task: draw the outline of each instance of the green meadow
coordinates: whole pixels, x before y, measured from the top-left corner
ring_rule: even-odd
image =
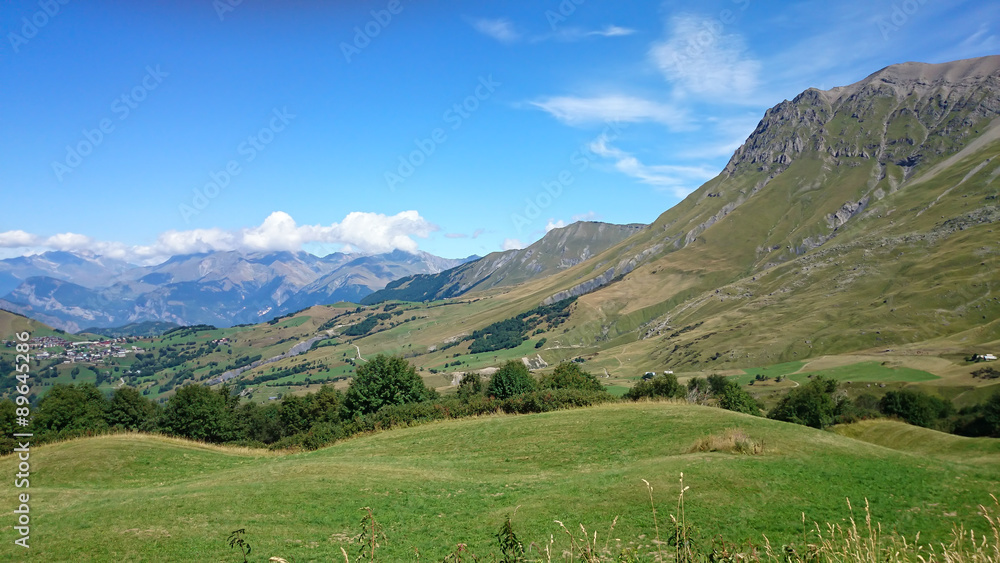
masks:
[[[953,525],[984,530],[978,507],[1000,490],[1000,451],[995,440],[971,440],[906,426],[893,430],[909,438],[880,440],[887,433],[869,426],[846,427],[835,433],[699,406],[670,403],[633,403],[520,416],[492,416],[427,424],[357,437],[314,452],[285,454],[213,446],[155,436],[122,434],[57,443],[32,449],[30,553],[8,541],[0,548],[0,558],[11,561],[242,561],[225,541],[231,531],[244,528],[256,562],[276,555],[290,561],[342,561],[341,547],[356,556],[361,508],[370,506],[385,532],[377,553],[383,561],[441,560],[461,542],[482,558],[497,553],[495,534],[507,515],[533,558],[553,536],[557,553],[571,548],[556,519],[575,532],[582,525],[613,549],[632,547],[647,555],[656,549],[650,497],[643,480],[650,482],[662,537],[676,508],[680,474],[684,474],[686,514],[696,541],[706,545],[714,537],[761,544],[765,533],[773,545],[801,540],[805,521],[841,523],[850,516],[847,498],[860,518],[867,498],[874,519],[911,540],[920,531],[922,541],[947,541]],[[764,447],[759,455],[692,451],[697,440],[738,427]],[[0,499],[0,509],[11,519],[17,490],[7,478]],[[13,477],[18,460],[11,456],[0,459],[0,473]],[[605,535],[617,516],[612,536]]]

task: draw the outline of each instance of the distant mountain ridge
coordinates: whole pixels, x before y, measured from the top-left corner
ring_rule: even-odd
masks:
[[[336,253],[321,257],[304,252],[245,253],[223,251],[175,256],[158,265],[142,267],[111,259],[67,252],[52,252],[0,261],[0,285],[8,289],[0,302],[0,307],[38,319],[54,327],[73,332],[85,327],[98,329],[151,321],[179,324],[212,324],[218,326],[260,322],[308,306],[339,301],[357,301],[401,276],[441,271],[463,263],[463,259],[446,259],[422,252],[413,254],[401,251],[377,255]]]
[[[552,229],[536,242],[523,249],[496,252],[440,273],[420,274],[401,278],[388,284],[385,289],[373,293],[362,300],[363,304],[373,304],[388,300],[425,301],[455,297],[475,289],[479,290],[512,285],[546,277],[579,264],[603,252],[645,228],[642,224],[620,225],[600,222],[580,221],[565,227]]]

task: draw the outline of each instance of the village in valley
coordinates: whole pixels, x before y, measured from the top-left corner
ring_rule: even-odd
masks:
[[[31,350],[38,350],[32,354],[35,359],[54,361],[63,360],[62,363],[70,364],[77,363],[101,363],[107,358],[126,358],[128,354],[144,351],[140,347],[133,345],[134,339],[130,338],[113,338],[96,341],[78,341],[74,342],[58,336],[42,336],[29,339],[28,343]],[[16,343],[12,341],[4,341],[3,345],[7,348],[13,347]]]

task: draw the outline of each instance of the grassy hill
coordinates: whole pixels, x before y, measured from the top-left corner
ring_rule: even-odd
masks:
[[[341,561],[340,547],[357,552],[348,540],[357,534],[362,507],[371,507],[386,531],[380,554],[394,560],[440,560],[460,542],[481,556],[497,551],[492,537],[507,514],[513,514],[514,528],[522,542],[543,545],[555,534],[557,554],[570,546],[555,521],[597,532],[601,545],[614,517],[619,517],[612,537],[647,552],[655,535],[644,478],[652,484],[662,535],[676,503],[679,473],[685,473],[687,517],[704,541],[718,534],[731,541],[746,539],[761,543],[762,532],[776,545],[801,539],[803,511],[808,522],[839,522],[850,515],[844,498],[850,498],[857,516],[867,497],[874,519],[911,539],[920,530],[922,541],[945,541],[956,523],[982,531],[984,523],[976,508],[1000,489],[995,447],[976,441],[976,456],[955,455],[969,450],[965,439],[935,434],[935,446],[927,449],[920,439],[877,445],[863,439],[880,434],[860,427],[851,431],[863,440],[707,407],[640,402],[525,416],[493,416],[419,426],[356,438],[310,453],[276,455],[147,436],[125,435],[83,439],[33,449],[31,560],[109,560],[236,561],[225,541],[230,531],[244,527],[256,557],[282,556],[291,561]],[[765,446],[761,455],[690,451],[697,440],[736,426]],[[0,510],[11,513],[16,490],[8,479],[0,496]],[[25,560],[23,549],[6,542],[0,549],[0,557],[12,561]],[[15,474],[15,458],[0,459],[0,473]]]

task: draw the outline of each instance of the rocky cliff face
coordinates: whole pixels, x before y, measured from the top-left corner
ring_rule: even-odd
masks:
[[[966,139],[977,134],[977,129],[1000,115],[1000,55],[936,65],[911,62],[887,67],[854,84],[825,91],[811,89],[768,110],[748,141],[736,151],[723,172],[730,176],[751,170],[780,171],[807,150],[820,153],[836,166],[848,158],[872,159],[883,166],[894,163],[909,172],[930,155],[948,154]]]

